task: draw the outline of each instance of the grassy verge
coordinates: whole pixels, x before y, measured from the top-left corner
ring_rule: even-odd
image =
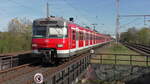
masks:
[[[139,55],[139,54],[133,51],[132,51],[121,44],[117,44],[113,43],[111,45],[102,49],[95,51],[97,52],[104,53],[119,54],[132,54],[132,56],[128,55],[130,56],[121,55],[117,55],[116,58],[118,60],[130,60],[130,59],[138,61],[146,61],[146,57],[142,56],[136,56],[134,55]],[[137,62],[131,61],[133,62],[127,61],[117,61],[115,62],[114,58],[115,60],[115,55],[102,55],[102,59],[112,59],[110,60],[101,60],[103,61],[99,60],[91,60],[91,63],[95,63],[110,64],[117,64],[128,65],[132,64],[133,65],[146,66],[146,62]],[[99,55],[95,56],[97,57],[93,57],[96,58],[101,59],[101,56]],[[150,66],[150,63],[149,64]]]
[[[105,53],[118,54],[137,54],[138,56],[138,53],[137,53],[133,51],[132,51],[121,44],[111,43],[113,44],[111,44],[108,46],[99,51],[101,53]]]

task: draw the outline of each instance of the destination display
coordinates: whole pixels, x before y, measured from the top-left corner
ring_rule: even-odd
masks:
[[[57,24],[57,21],[41,21],[38,23],[43,24]]]

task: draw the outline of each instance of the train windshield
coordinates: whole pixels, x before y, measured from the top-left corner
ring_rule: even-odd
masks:
[[[46,38],[44,37],[53,38],[63,38],[67,37],[67,28],[61,27],[34,27],[33,30],[33,37],[38,38]]]
[[[67,28],[61,27],[49,27],[48,30],[49,30],[48,34],[49,38],[62,38],[67,37]]]
[[[33,37],[40,37],[38,38],[42,37],[46,37],[47,35],[47,28],[46,27],[42,27],[38,26],[40,27],[34,27],[33,30]]]

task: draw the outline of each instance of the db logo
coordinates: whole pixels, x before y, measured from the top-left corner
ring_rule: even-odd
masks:
[[[36,73],[34,76],[34,80],[35,82],[40,84],[43,83],[43,75],[40,73]]]

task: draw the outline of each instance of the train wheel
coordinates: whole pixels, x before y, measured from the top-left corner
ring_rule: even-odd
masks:
[[[45,63],[47,63],[54,64],[56,60],[57,56],[57,55],[56,51],[50,51],[52,50],[44,52],[44,57],[42,58],[42,62]]]
[[[56,60],[57,58],[57,52],[56,51],[52,51],[51,55],[51,59],[53,64],[57,62]]]
[[[42,62],[48,64],[46,63],[51,63],[52,62],[51,55],[51,51],[46,51],[43,53],[44,55],[43,59],[42,57]]]

